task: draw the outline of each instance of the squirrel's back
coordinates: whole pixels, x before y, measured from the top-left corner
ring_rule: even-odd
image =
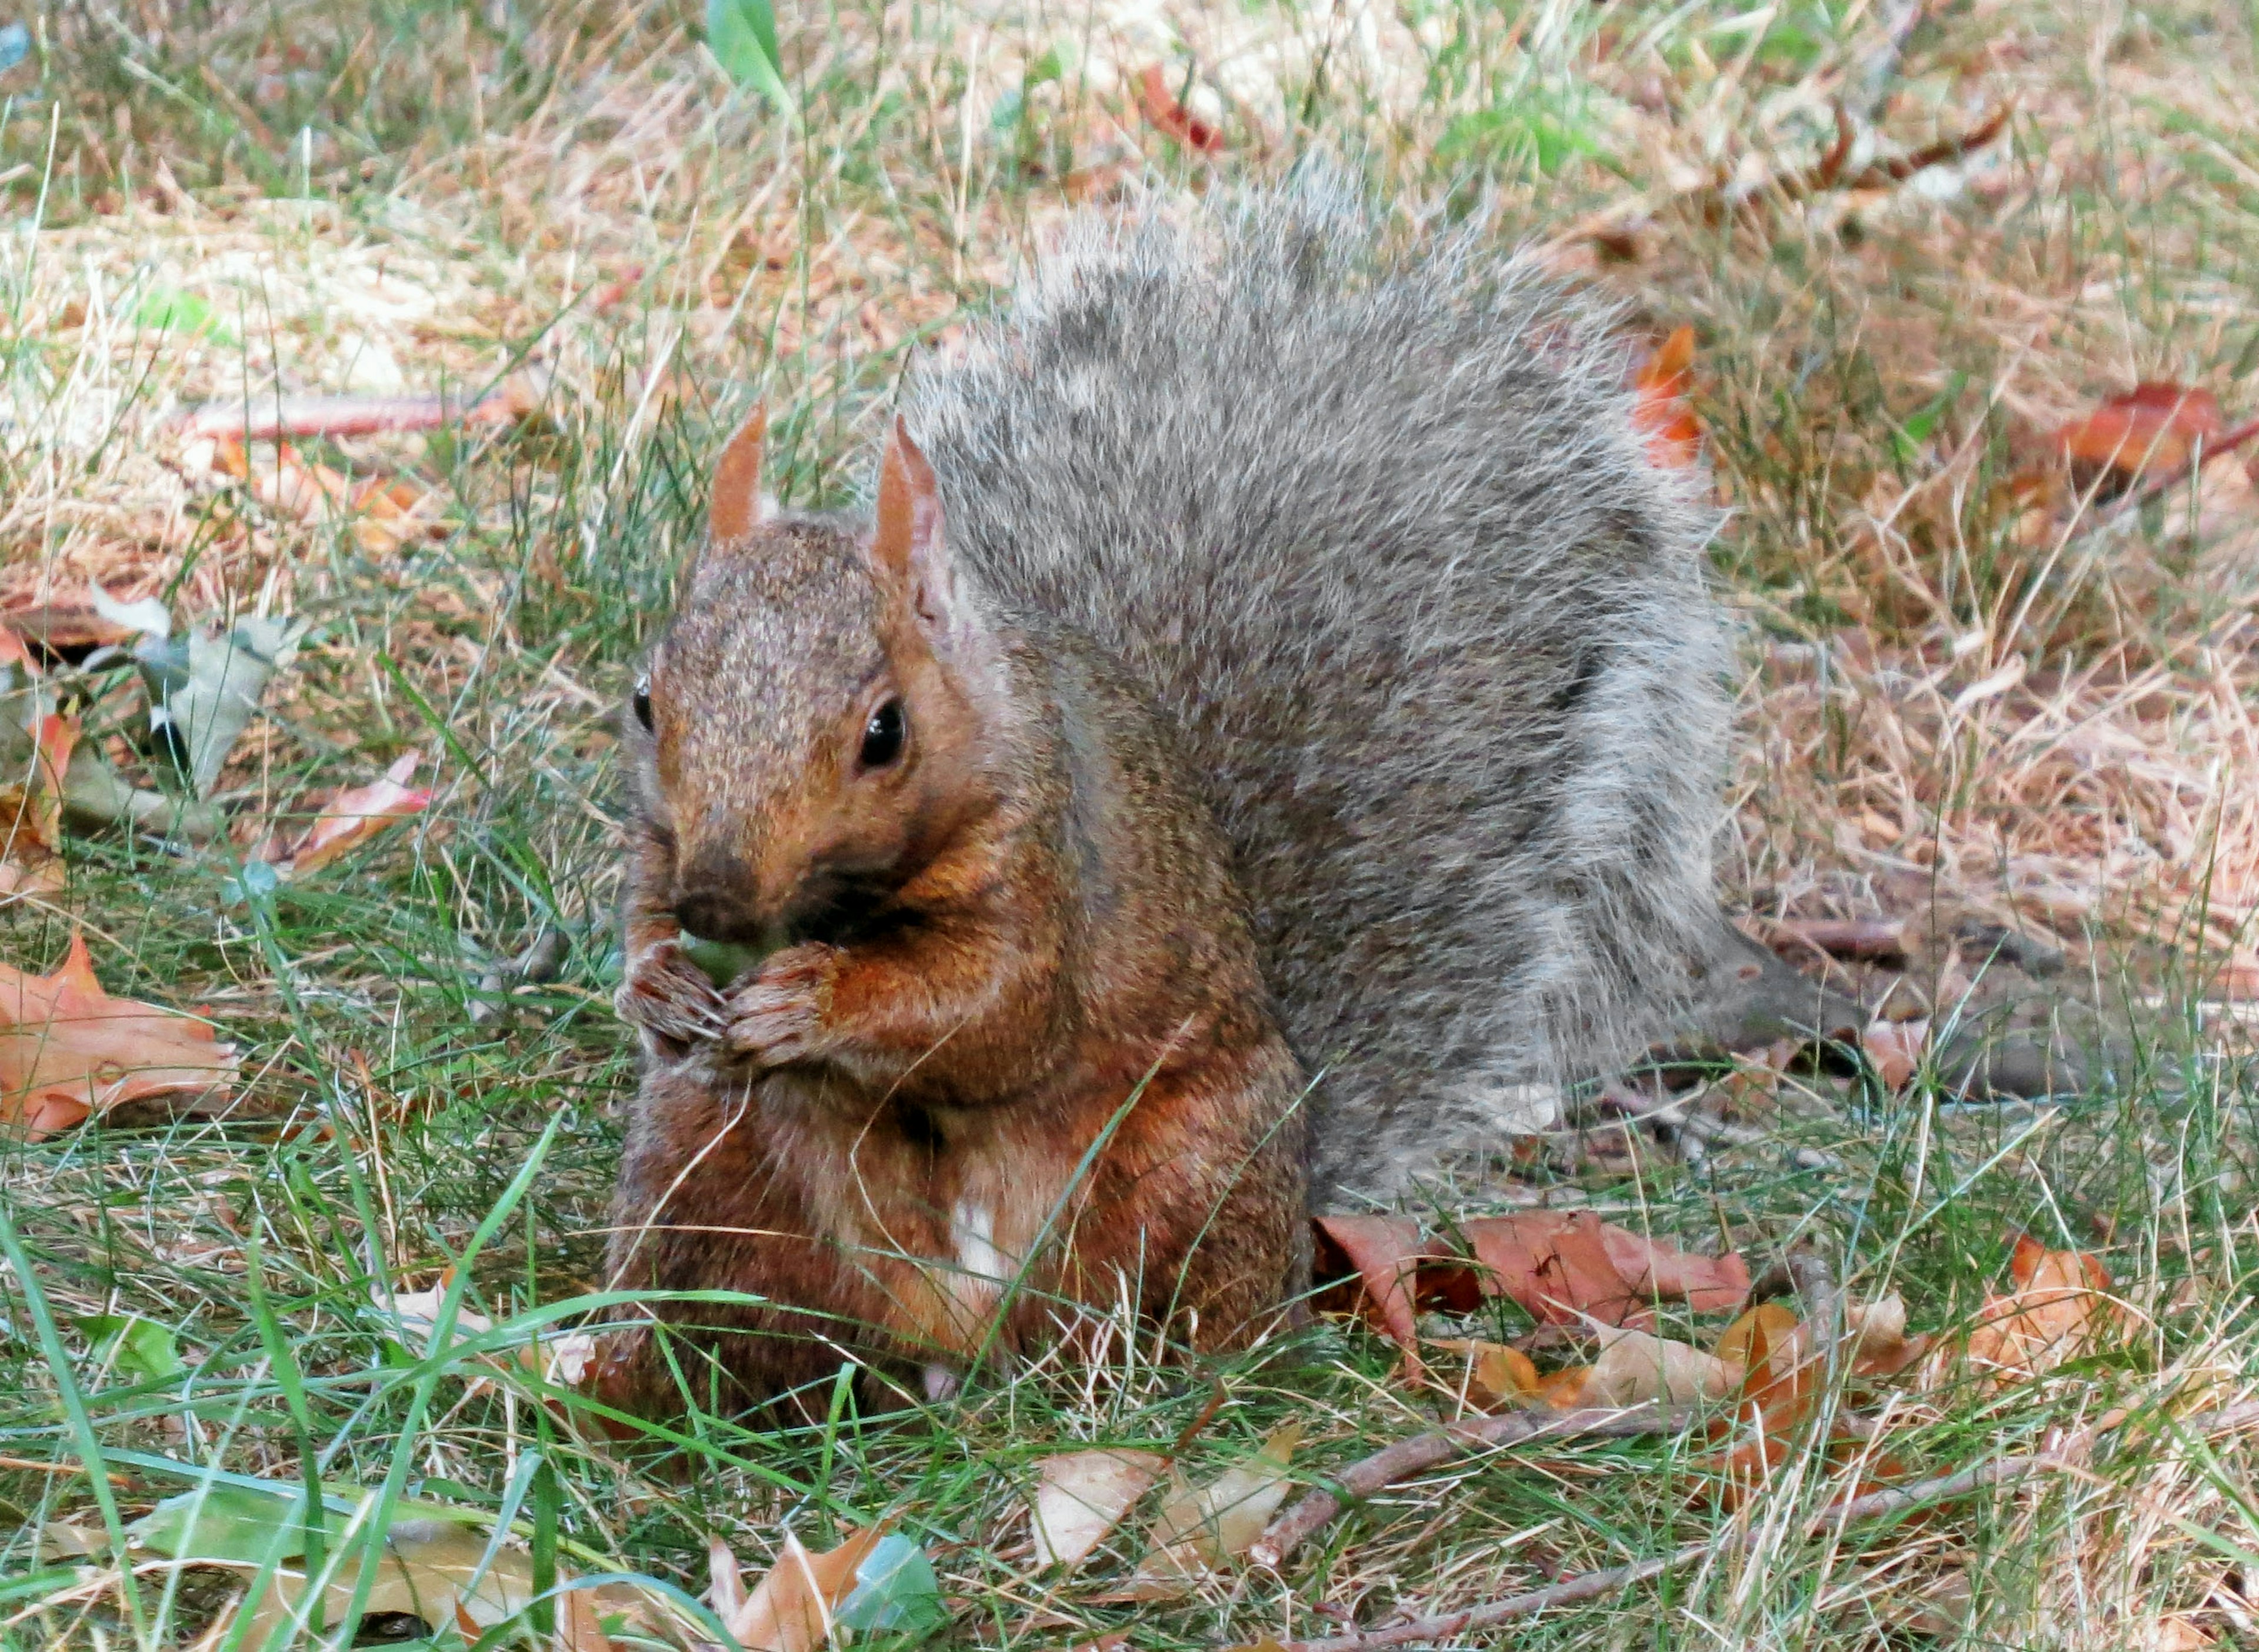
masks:
[[[908,419],[938,473],[951,532],[994,601],[1071,623],[1119,658],[1173,723],[1251,896],[1265,972],[1292,1042],[1318,1078],[1314,1133],[1317,1194],[1393,1186],[1441,1150],[1481,1140],[1521,1105],[1519,1087],[1608,1065],[1657,1034],[1714,922],[1710,851],[1728,710],[1723,624],[1705,587],[1702,550],[1711,523],[1686,482],[1645,462],[1603,321],[1466,232],[1384,251],[1385,228],[1350,187],[1322,172],[1218,211],[1082,223],[1002,315],[911,384]]]

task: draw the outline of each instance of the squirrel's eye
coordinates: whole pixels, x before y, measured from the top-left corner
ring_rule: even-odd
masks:
[[[901,755],[906,741],[907,728],[903,709],[899,699],[888,698],[871,711],[864,729],[859,760],[865,769],[885,767],[895,763]]]
[[[637,721],[646,732],[653,730],[654,725],[649,681],[647,678],[638,681],[632,698],[632,709]]]

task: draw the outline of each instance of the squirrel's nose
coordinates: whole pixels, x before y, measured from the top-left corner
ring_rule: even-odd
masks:
[[[737,856],[708,852],[696,856],[681,876],[673,908],[681,929],[702,940],[750,943],[758,940],[764,927],[759,912],[753,872]]]
[[[685,890],[675,901],[673,911],[682,931],[703,940],[749,943],[759,938],[762,928],[752,907],[740,892],[724,887],[696,887]]]

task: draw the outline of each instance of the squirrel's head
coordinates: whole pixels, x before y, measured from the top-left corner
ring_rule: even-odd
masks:
[[[931,468],[897,419],[883,459],[875,523],[867,534],[836,518],[773,513],[760,499],[765,419],[758,412],[723,450],[713,485],[709,536],[667,629],[652,653],[623,723],[641,780],[652,840],[672,864],[672,906],[684,930],[701,938],[766,948],[803,938],[834,938],[887,919],[897,891],[987,805],[983,723],[1000,658],[992,636],[966,597],[943,534],[939,496]]]

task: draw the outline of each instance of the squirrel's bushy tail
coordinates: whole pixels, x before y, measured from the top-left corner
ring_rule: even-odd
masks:
[[[1307,169],[1293,184],[1214,210],[1081,222],[1001,315],[913,381],[906,411],[941,478],[951,534],[998,603],[1073,624],[1121,657],[1177,726],[1186,758],[1235,850],[1282,1021],[1314,1072],[1317,1194],[1389,1190],[1440,1151],[1491,1136],[1524,1086],[1608,1066],[1659,1032],[1714,923],[1711,854],[1728,710],[1724,625],[1705,587],[1703,548],[1713,523],[1686,481],[1645,462],[1606,321],[1471,231],[1391,242],[1387,225],[1337,173]]]

